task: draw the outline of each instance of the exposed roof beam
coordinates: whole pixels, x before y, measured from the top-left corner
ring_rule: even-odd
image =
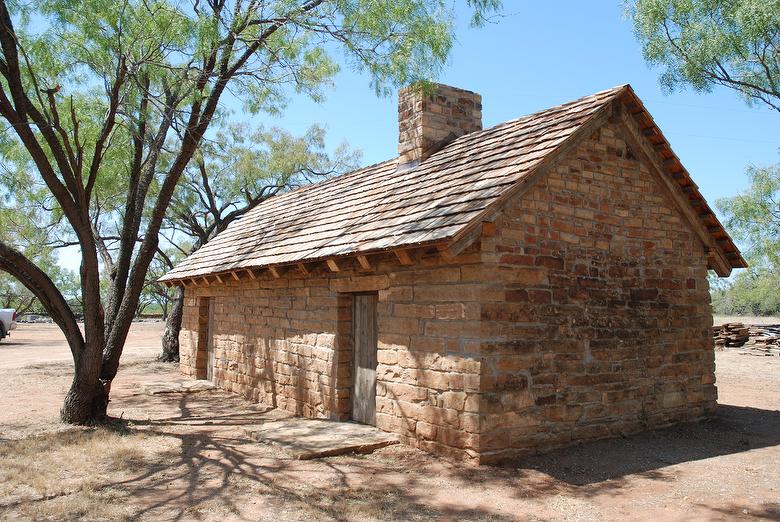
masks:
[[[406,250],[395,250],[394,252],[396,256],[402,265],[406,266],[413,265],[413,261],[409,254]]]
[[[268,268],[270,272],[275,279],[279,279],[280,278],[280,274],[276,266],[271,265]]]
[[[327,258],[326,263],[329,269],[333,272],[338,272],[341,270],[340,269],[335,259],[328,259]]]
[[[497,228],[495,222],[487,221],[483,221],[481,226],[482,228],[482,235],[489,237],[494,237],[497,233]]]
[[[368,259],[365,255],[357,255],[357,260],[359,264],[363,269],[367,270],[371,270],[373,268],[372,267]]]
[[[447,262],[451,261],[455,257],[450,249],[447,245],[437,245],[437,249],[442,259]]]

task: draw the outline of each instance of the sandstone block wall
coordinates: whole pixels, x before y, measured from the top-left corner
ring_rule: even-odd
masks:
[[[410,445],[459,458],[475,459],[479,449],[480,339],[483,334],[479,304],[483,297],[483,285],[472,277],[481,258],[476,246],[446,264],[436,251],[417,252],[414,266],[402,267],[394,255],[372,258],[373,270],[364,272],[350,260],[343,260],[338,274],[319,266],[306,277],[294,267],[276,280],[269,275],[239,282],[225,278],[225,283],[187,287],[181,342],[181,366],[183,374],[204,377],[207,340],[204,334],[203,310],[206,297],[214,299],[215,382],[218,386],[257,401],[301,415],[324,418],[348,419],[351,411],[350,395],[352,370],[351,320],[352,306],[351,292],[378,292],[378,350],[376,422],[379,428],[401,434]]]
[[[670,423],[700,418],[715,408],[714,355],[711,334],[712,319],[704,248],[647,164],[627,146],[620,124],[609,123],[572,151],[528,192],[513,202],[497,222],[497,235],[481,239],[486,271],[497,274],[494,289],[502,294],[496,302],[482,302],[481,318],[488,335],[482,341],[481,461],[497,460],[574,441],[629,433]]]

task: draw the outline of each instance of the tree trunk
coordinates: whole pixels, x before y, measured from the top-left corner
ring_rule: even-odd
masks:
[[[98,371],[91,375],[82,375],[77,371],[71,386],[66,396],[60,412],[62,422],[81,425],[88,425],[105,418],[107,414],[108,394],[103,384],[98,378]]]
[[[166,327],[162,339],[162,353],[159,358],[160,361],[167,362],[179,362],[179,335],[181,328],[183,315],[184,297],[184,288],[179,286],[176,291],[166,323]]]
[[[68,340],[77,355],[74,358],[74,377],[70,388],[65,397],[63,405],[60,411],[60,417],[63,422],[81,425],[91,425],[106,418],[109,400],[108,385],[100,380],[102,344],[97,344],[70,336]],[[85,324],[85,334],[90,340],[92,332],[88,331],[89,325]]]

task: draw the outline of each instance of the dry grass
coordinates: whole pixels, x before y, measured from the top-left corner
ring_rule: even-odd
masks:
[[[75,429],[12,441],[0,445],[0,496],[3,500],[0,510],[0,518],[18,516],[40,520],[48,519],[121,520],[129,519],[132,514],[119,500],[125,496],[121,489],[112,486],[133,473],[149,467],[150,446],[152,442],[148,434],[123,432],[107,428]],[[156,439],[154,445],[160,447]]]

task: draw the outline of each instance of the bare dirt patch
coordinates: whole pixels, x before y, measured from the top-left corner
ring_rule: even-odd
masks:
[[[22,354],[0,343],[0,518],[114,520],[541,520],[687,520],[780,519],[780,360],[742,356],[730,351],[716,353],[720,407],[715,419],[620,439],[602,441],[528,458],[506,467],[466,467],[402,446],[385,447],[371,455],[350,455],[310,461],[297,460],[277,447],[254,442],[245,434],[248,428],[285,415],[220,391],[149,395],[141,392],[143,384],[179,378],[174,366],[154,362],[161,326],[134,325],[122,369],[114,385],[110,414],[123,420],[104,428],[74,430],[55,421],[60,402],[70,382],[70,362],[54,331],[26,325],[13,340],[23,340],[29,351]]]

